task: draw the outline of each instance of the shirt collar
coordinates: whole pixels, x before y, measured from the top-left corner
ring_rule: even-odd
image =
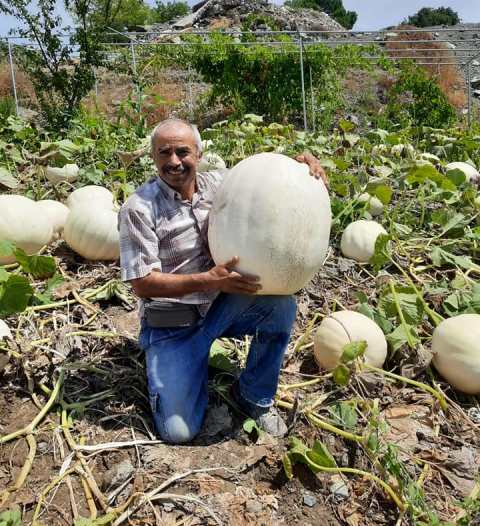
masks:
[[[172,200],[180,200],[182,199],[181,194],[172,188],[159,176],[157,176],[156,179],[158,185],[163,192],[166,197]]]

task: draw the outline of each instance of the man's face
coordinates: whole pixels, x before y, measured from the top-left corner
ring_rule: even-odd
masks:
[[[172,187],[178,189],[182,188],[185,184],[194,179],[196,173],[196,169],[201,156],[198,151],[194,136],[192,131],[188,126],[180,124],[172,124],[161,129],[155,136],[152,157],[161,178]]]

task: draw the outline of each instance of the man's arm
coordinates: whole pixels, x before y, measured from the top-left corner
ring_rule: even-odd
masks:
[[[220,291],[230,293],[254,294],[258,292],[261,288],[257,277],[247,276],[242,275],[232,270],[238,262],[238,257],[234,257],[230,261],[223,265],[218,265],[206,272],[194,274],[170,274],[154,271],[144,277],[131,280],[132,286],[136,294],[140,297],[148,298],[153,297],[177,297],[196,292]]]

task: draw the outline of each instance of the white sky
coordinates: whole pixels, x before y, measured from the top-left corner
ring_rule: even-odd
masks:
[[[359,16],[354,29],[361,30],[375,30],[400,23],[405,18],[415,13],[422,7],[449,7],[458,12],[463,22],[480,23],[480,0],[343,0],[344,6],[349,10],[353,10],[357,12]],[[11,17],[0,14],[0,36],[6,36],[11,29],[18,27],[16,20]],[[64,13],[63,6],[63,2],[59,0],[58,2],[60,13]],[[188,4],[194,4],[198,0],[188,0]],[[273,0],[277,3],[282,3],[282,0]],[[68,19],[64,21],[68,24]],[[150,0],[149,3],[154,3]]]

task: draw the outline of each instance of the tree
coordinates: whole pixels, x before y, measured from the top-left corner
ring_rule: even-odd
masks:
[[[93,0],[91,4],[89,17],[92,24],[100,28],[104,28],[107,33],[109,27],[121,31],[133,26],[142,25],[149,22],[154,12],[143,0]]]
[[[411,16],[402,23],[420,27],[426,27],[440,25],[455,25],[460,23],[460,19],[457,12],[454,11],[449,7],[430,8],[426,7],[419,10],[415,15]]]
[[[0,0],[0,11],[16,18],[25,27],[17,30],[19,35],[28,39],[33,45],[15,48],[16,59],[29,76],[33,84],[42,115],[52,128],[59,129],[67,127],[79,108],[82,98],[90,92],[95,83],[94,68],[101,65],[100,42],[96,30],[89,25],[88,16],[90,0],[64,0],[66,9],[73,13],[76,25],[70,36],[64,36],[65,28],[61,27],[61,18],[55,14],[56,0]]]
[[[342,0],[286,0],[284,4],[295,9],[302,8],[309,8],[321,11],[326,13],[347,29],[351,29],[354,25],[358,16],[356,12],[352,11],[348,11],[344,8]]]
[[[155,8],[152,11],[152,19],[154,22],[163,23],[169,22],[179,17],[185,16],[189,13],[190,9],[187,3],[182,1],[175,1],[171,2],[169,1],[165,3],[160,0],[157,0]]]

